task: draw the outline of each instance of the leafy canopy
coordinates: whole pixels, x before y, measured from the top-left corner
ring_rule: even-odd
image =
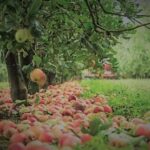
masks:
[[[124,37],[132,30],[144,25],[145,24],[133,27],[133,24],[129,21],[133,18],[137,18],[142,17],[138,4],[131,0],[124,1],[116,0],[104,0],[106,1],[98,0],[57,0],[53,1],[47,0],[7,0],[3,1],[1,0],[0,3],[0,48],[3,58],[7,57],[7,53],[11,52],[17,55],[18,61],[20,56],[26,57],[31,51],[34,53],[32,64],[26,66],[22,66],[24,71],[28,72],[34,67],[41,67],[47,70],[56,73],[56,79],[59,81],[70,78],[75,75],[79,74],[80,70],[91,66],[91,60],[95,60],[96,64],[95,69],[102,67],[102,59],[107,58],[115,65],[117,65],[117,61],[114,57],[115,51],[113,51],[112,46],[115,45],[120,34]],[[26,32],[19,32],[19,36],[16,35],[18,30],[22,29]],[[127,31],[126,32],[122,34],[123,31]],[[149,16],[144,15],[145,17]]]

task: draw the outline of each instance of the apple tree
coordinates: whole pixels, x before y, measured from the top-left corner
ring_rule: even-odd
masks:
[[[95,69],[100,67],[102,63],[101,62],[103,58],[110,58],[111,63],[116,63],[116,59],[114,57],[114,52],[112,46],[117,43],[117,39],[121,34],[124,38],[133,30],[142,26],[146,26],[150,23],[142,23],[139,25],[134,25],[133,20],[142,17],[149,17],[149,15],[143,15],[140,10],[138,4],[131,0],[124,1],[118,0],[59,0],[52,1],[48,0],[6,0],[4,1],[0,0],[0,49],[3,61],[6,63],[9,81],[11,89],[11,96],[13,100],[20,99],[26,99],[29,87],[29,79],[28,74],[33,68],[38,67],[42,68],[47,72],[51,81],[55,77],[57,81],[61,82],[68,79],[77,74],[83,69],[91,66],[95,62]]]

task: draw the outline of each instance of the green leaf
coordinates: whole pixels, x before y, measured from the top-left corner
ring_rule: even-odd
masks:
[[[32,16],[37,14],[36,13],[40,10],[39,9],[42,3],[42,0],[33,0],[31,5],[30,6],[28,10],[28,16]]]
[[[99,118],[94,118],[90,123],[89,127],[90,133],[90,134],[94,136],[94,135],[98,134],[99,130],[99,129],[101,122]]]
[[[39,96],[37,94],[36,96],[35,103],[38,104],[39,104],[40,100]]]
[[[31,64],[27,65],[26,65],[22,67],[22,71],[25,73],[27,73],[31,71],[32,69],[32,68]]]
[[[81,130],[83,133],[87,133],[90,134],[89,130],[87,129],[89,128],[82,127]]]
[[[33,63],[37,66],[39,66],[40,65],[42,61],[41,57],[37,56],[39,55],[34,55],[33,58]]]
[[[8,50],[11,50],[13,48],[12,41],[9,41],[6,46]]]

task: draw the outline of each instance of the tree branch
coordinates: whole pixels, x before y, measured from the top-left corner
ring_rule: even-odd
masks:
[[[105,9],[102,4],[100,0],[98,0],[99,5],[104,13],[107,14],[118,16],[125,17],[127,16],[125,14],[121,14],[121,12],[110,12]]]
[[[85,0],[85,2],[88,8],[92,21],[93,25],[94,25],[96,31],[97,23],[97,22],[91,8],[89,3],[88,0]]]
[[[103,12],[107,14],[119,16],[126,17],[133,17],[128,15],[124,14],[121,14],[121,12],[110,12],[106,10],[103,6],[101,2],[101,0],[98,0],[99,5],[103,11]],[[150,17],[150,15],[140,14],[142,15],[138,14],[140,15],[136,15],[136,17]]]
[[[110,30],[103,27],[99,25],[98,24],[96,29],[99,33],[99,29],[100,31],[103,30],[109,32],[122,32],[131,31],[144,26],[150,25],[150,22],[148,23],[141,24],[130,28],[121,29],[115,30]]]
[[[95,28],[96,33],[97,32],[100,32],[101,34],[102,30],[106,32],[110,32],[108,33],[113,32],[122,32],[134,30],[141,27],[145,26],[150,25],[150,22],[148,23],[141,24],[130,28],[118,29],[114,30],[110,30],[97,23],[97,19],[96,21],[94,14],[90,5],[88,1],[89,0],[85,0],[85,2],[89,11],[93,24]]]
[[[138,24],[142,25],[143,23],[135,18],[132,18],[133,21],[138,23]],[[148,26],[144,26],[148,29],[150,29],[150,27]]]

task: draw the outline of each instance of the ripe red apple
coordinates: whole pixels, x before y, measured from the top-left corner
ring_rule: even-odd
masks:
[[[12,99],[6,99],[5,98],[4,103],[12,103],[13,102]]]
[[[42,142],[52,143],[53,139],[52,133],[51,135],[49,132],[44,132],[40,134],[38,139]]]
[[[68,97],[68,101],[76,100],[78,98],[74,95],[69,95]]]
[[[9,127],[5,126],[7,127],[4,127],[3,136],[10,138],[10,137],[16,133],[18,133],[18,130],[15,128]]]
[[[73,115],[73,111],[72,113],[71,109],[65,109],[64,111],[63,109],[62,115],[67,116],[72,116]]]
[[[85,107],[81,102],[77,101],[79,102],[74,102],[73,106],[75,110],[79,110],[84,111],[85,109]]]
[[[94,113],[103,112],[104,110],[105,109],[101,106],[95,106],[93,111]]]
[[[108,105],[104,105],[103,108],[104,108],[104,112],[111,113],[112,113],[112,108]]]
[[[39,105],[40,104],[45,104],[46,100],[44,99],[40,99]]]
[[[70,123],[70,126],[74,128],[82,127],[80,126],[83,124],[83,120],[79,119],[77,120],[75,120]]]
[[[24,144],[19,142],[20,143],[13,143],[8,146],[8,150],[26,150],[25,145]]]
[[[136,131],[135,131],[137,136],[144,136],[150,138],[150,124],[141,124],[137,127]]]
[[[37,139],[44,131],[44,129],[40,126],[32,126],[30,129],[34,134]]]
[[[30,73],[30,77],[31,81],[35,82],[41,87],[45,85],[47,81],[47,79],[46,75],[41,69],[37,68],[35,69]]]
[[[44,144],[41,142],[37,140],[35,141],[33,141],[27,144],[26,149],[27,150],[52,150],[50,146],[46,144]]]
[[[7,133],[10,133],[10,134],[14,132],[16,128],[16,124],[13,122],[8,120],[2,120],[2,121],[0,121],[0,135],[5,134],[7,136]],[[8,131],[10,131],[8,132]],[[9,130],[10,129],[10,130]]]
[[[97,103],[106,104],[107,102],[107,100],[103,97],[97,96],[93,98],[94,102]]]
[[[65,146],[69,147],[73,147],[77,144],[80,144],[81,142],[81,140],[77,137],[71,134],[67,133],[63,134],[59,139],[59,146],[61,147],[65,147]]]
[[[10,139],[11,144],[12,143],[25,142],[27,139],[26,135],[22,133],[15,133]]]
[[[81,138],[81,141],[83,144],[92,140],[92,136],[89,134],[82,134],[80,138]]]
[[[78,112],[72,116],[74,117],[72,118],[77,119],[84,119],[86,117],[84,113],[83,115],[83,112]]]

